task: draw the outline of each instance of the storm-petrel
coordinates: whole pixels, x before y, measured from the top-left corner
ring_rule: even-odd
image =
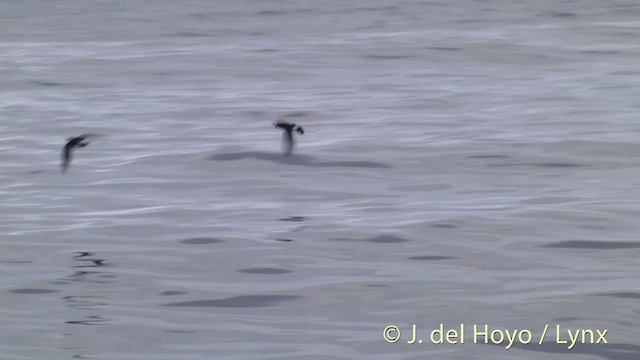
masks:
[[[283,143],[285,150],[285,155],[290,156],[293,150],[294,144],[293,132],[294,130],[300,134],[304,134],[304,129],[300,126],[295,125],[297,124],[292,123],[288,123],[279,121],[275,125],[276,128],[280,128],[284,130],[283,137]]]
[[[62,173],[66,173],[70,164],[72,157],[72,152],[74,148],[84,147],[90,143],[86,142],[82,142],[88,137],[93,135],[83,135],[75,137],[68,138],[68,141],[64,147],[62,155]]]

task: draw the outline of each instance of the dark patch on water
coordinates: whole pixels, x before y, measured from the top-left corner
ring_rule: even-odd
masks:
[[[27,83],[29,83],[35,85],[46,87],[54,87],[63,86],[66,84],[57,82],[44,80],[32,80]]]
[[[71,357],[73,359],[95,359],[97,358],[92,355],[76,354]],[[70,349],[73,350],[77,350],[75,349]]]
[[[291,272],[290,270],[274,268],[248,268],[246,269],[242,269],[237,271],[239,272],[253,274],[275,275],[292,273]]]
[[[582,249],[606,250],[619,249],[631,249],[640,248],[640,242],[605,241],[579,240],[570,240],[566,241],[562,241],[544,245],[542,247],[553,248]]]
[[[386,55],[372,54],[370,55],[365,55],[365,58],[371,59],[384,60],[393,60],[408,59],[413,57],[415,56],[407,55]]]
[[[427,47],[427,49],[439,51],[458,51],[462,50],[462,48],[454,47],[444,47],[434,46],[432,47]]]
[[[27,174],[33,175],[38,174],[45,173],[45,170],[32,170],[34,171],[29,171]]]
[[[9,260],[7,261],[3,261],[3,263],[14,264],[29,264],[33,263],[32,261],[28,261],[14,260]]]
[[[307,218],[306,217],[298,216],[290,216],[292,217],[278,219],[280,220],[278,221],[291,222],[301,222],[307,220]]]
[[[211,14],[202,13],[198,12],[200,13],[194,13],[190,14],[190,17],[195,18],[193,19],[203,20],[211,18]]]
[[[444,228],[451,229],[458,228],[458,226],[451,224],[442,223],[440,224],[432,224],[429,226],[439,228]]]
[[[583,167],[584,165],[573,163],[562,163],[549,162],[545,163],[522,163],[500,164],[489,164],[486,166],[498,167],[521,166],[528,166],[548,168],[570,168]]]
[[[397,243],[408,242],[408,240],[391,235],[382,235],[367,239],[340,238],[331,239],[331,241],[358,241],[374,243],[386,243],[384,244]]]
[[[273,16],[282,15],[286,15],[289,13],[282,11],[271,10],[267,10],[265,11],[261,11],[257,13],[257,15],[262,16]]]
[[[411,260],[434,261],[443,260],[448,260],[457,259],[457,257],[446,256],[436,255],[426,255],[424,256],[417,256],[409,257],[406,259]]]
[[[256,308],[272,306],[284,302],[300,298],[302,296],[288,295],[247,295],[243,296],[237,296],[229,298],[221,299],[191,301],[165,304],[165,306],[196,307],[211,307],[234,308]]]
[[[357,11],[389,11],[396,10],[400,9],[400,6],[396,5],[389,5],[389,6],[369,7],[364,7],[356,8]]]
[[[194,32],[179,32],[174,34],[174,36],[178,37],[187,38],[202,38],[211,37],[211,35],[202,33]]]
[[[619,53],[619,51],[613,50],[584,50],[579,52],[582,54],[593,55],[614,55]]]
[[[182,295],[187,294],[186,292],[182,291],[167,290],[162,292],[158,294],[162,296],[167,296]]]
[[[419,1],[414,4],[419,5],[420,5],[432,7],[447,7],[450,5],[446,2],[440,1]],[[479,0],[479,2],[483,2],[483,0]]]
[[[577,14],[569,12],[551,12],[547,14],[549,17],[556,18],[565,18],[576,17],[577,15]]]
[[[393,243],[399,243],[406,242],[410,241],[408,240],[390,235],[382,235],[366,240],[367,242],[376,243],[388,243],[386,244]]]
[[[293,15],[298,14],[317,13],[317,11],[313,9],[291,9],[287,11],[277,10],[265,10],[257,12],[256,15],[261,16],[274,16]]]
[[[61,292],[57,290],[48,289],[28,288],[24,288],[22,289],[14,289],[9,291],[10,293],[19,294],[47,294]]]
[[[391,286],[387,284],[377,284],[373,283],[375,284],[366,284],[362,285],[365,287],[376,288],[390,288]]]
[[[243,152],[241,153],[226,153],[213,155],[208,159],[216,161],[234,161],[248,159],[253,159],[270,161],[283,164],[313,167],[342,167],[365,168],[389,168],[389,166],[383,163],[364,161],[316,161],[313,157],[306,155],[293,155],[288,157],[281,154],[275,153],[247,152]]]
[[[274,240],[281,242],[293,242],[293,240],[291,239],[281,238],[277,238]]]
[[[251,110],[247,112],[248,115],[258,117],[263,117],[267,115],[268,114],[264,111],[258,110]]]
[[[86,319],[88,320],[74,321],[68,321],[64,322],[67,324],[78,325],[105,325],[101,323],[107,322],[110,320],[101,316],[87,316]]]
[[[225,241],[219,239],[213,238],[207,238],[204,237],[200,238],[193,238],[182,240],[180,242],[185,244],[194,245],[215,244],[222,243]]]
[[[474,155],[466,156],[466,158],[479,159],[506,159],[510,157],[508,155],[496,154],[486,154],[484,155]]]
[[[273,49],[268,48],[264,49],[260,49],[254,50],[254,52],[263,53],[269,53],[280,52],[280,50],[278,49]]]
[[[595,294],[595,296],[607,296],[616,298],[627,299],[631,299],[640,300],[640,293],[638,292],[615,292],[613,293],[605,293]]]

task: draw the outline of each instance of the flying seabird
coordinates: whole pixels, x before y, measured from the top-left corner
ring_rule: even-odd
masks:
[[[276,128],[280,128],[284,130],[283,137],[283,144],[285,151],[285,156],[290,156],[292,153],[294,145],[293,131],[295,131],[302,135],[304,133],[304,129],[300,126],[295,125],[297,124],[279,121],[275,125]]]
[[[66,173],[70,164],[72,157],[72,153],[75,147],[76,148],[84,147],[90,143],[86,142],[83,142],[86,138],[94,135],[89,134],[85,134],[80,136],[68,138],[68,141],[64,147],[62,155],[62,173]]]

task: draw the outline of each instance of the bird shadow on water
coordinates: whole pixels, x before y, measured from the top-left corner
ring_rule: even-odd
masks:
[[[208,160],[221,161],[235,161],[247,159],[252,159],[268,161],[289,165],[305,166],[310,167],[342,167],[365,168],[390,168],[390,166],[384,163],[368,161],[317,161],[314,157],[307,155],[297,155],[285,156],[279,153],[257,152],[237,152],[235,153],[223,153],[210,156]]]
[[[77,270],[72,274],[62,280],[66,282],[73,281],[87,281],[95,283],[110,283],[113,281],[105,280],[98,280],[95,278],[99,275],[100,278],[107,279],[113,277],[110,275],[100,275],[105,273],[101,271],[96,271],[96,269],[107,266],[104,259],[95,258],[94,254],[90,252],[76,252],[73,259],[79,263],[71,268],[82,270]]]
[[[107,325],[113,320],[109,317],[104,315],[104,308],[110,305],[110,300],[105,297],[84,293],[81,295],[66,295],[61,298],[68,307],[72,309],[73,318],[64,322],[68,327],[68,331],[62,335],[67,336],[74,336],[78,331],[77,326],[92,326]],[[57,283],[66,284],[76,282],[82,283],[105,284],[111,284],[116,276],[102,271],[90,270],[101,268],[108,266],[103,258],[99,258],[92,252],[81,251],[75,252],[72,258],[76,264],[72,266],[74,273],[57,282]],[[74,346],[62,349],[75,352],[71,358],[78,359],[95,359],[92,349]],[[97,280],[99,279],[109,279],[107,280]]]
[[[74,320],[66,321],[65,324],[76,325],[100,325],[111,320],[96,313],[99,308],[109,304],[104,297],[89,295],[75,296],[77,295],[70,295],[62,298],[68,306],[76,310],[83,311],[90,311],[93,313],[83,317],[83,320]],[[105,259],[96,258],[94,253],[88,252],[76,252],[73,257],[73,261],[77,261],[77,265],[73,266],[73,269],[98,268],[106,266]],[[100,275],[104,273],[100,271],[82,270],[76,270],[73,274],[64,279],[65,282],[86,282],[102,284],[108,284],[113,282],[111,281],[95,280],[94,277],[107,278],[113,277],[108,275]]]
[[[93,313],[84,317],[80,320],[71,320],[65,321],[66,324],[73,325],[102,325],[110,321],[110,319],[106,317],[94,313],[99,311],[99,308],[110,304],[104,301],[104,297],[94,296],[66,296],[62,298],[67,304],[70,307],[76,310],[83,311],[89,311]]]

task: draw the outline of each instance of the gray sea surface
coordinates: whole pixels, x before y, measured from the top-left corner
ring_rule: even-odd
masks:
[[[0,359],[200,360],[205,359],[336,360],[501,359],[636,360],[640,357],[640,190],[640,4],[630,0],[593,1],[479,0],[444,1],[162,0],[1,0],[0,9]],[[531,344],[474,344],[473,325],[506,330],[531,330]],[[305,126],[293,157],[282,157],[281,132],[272,125],[280,118]],[[77,150],[67,175],[60,172],[60,154],[67,137],[93,133],[89,146]],[[556,341],[569,339],[566,330],[607,329],[606,344],[578,344],[572,349]],[[432,345],[428,334],[443,322],[445,330],[466,326],[465,344]],[[384,340],[383,329],[398,325],[402,338],[394,344]],[[410,344],[413,323],[423,344]],[[537,344],[547,323],[550,329],[542,345]]]

